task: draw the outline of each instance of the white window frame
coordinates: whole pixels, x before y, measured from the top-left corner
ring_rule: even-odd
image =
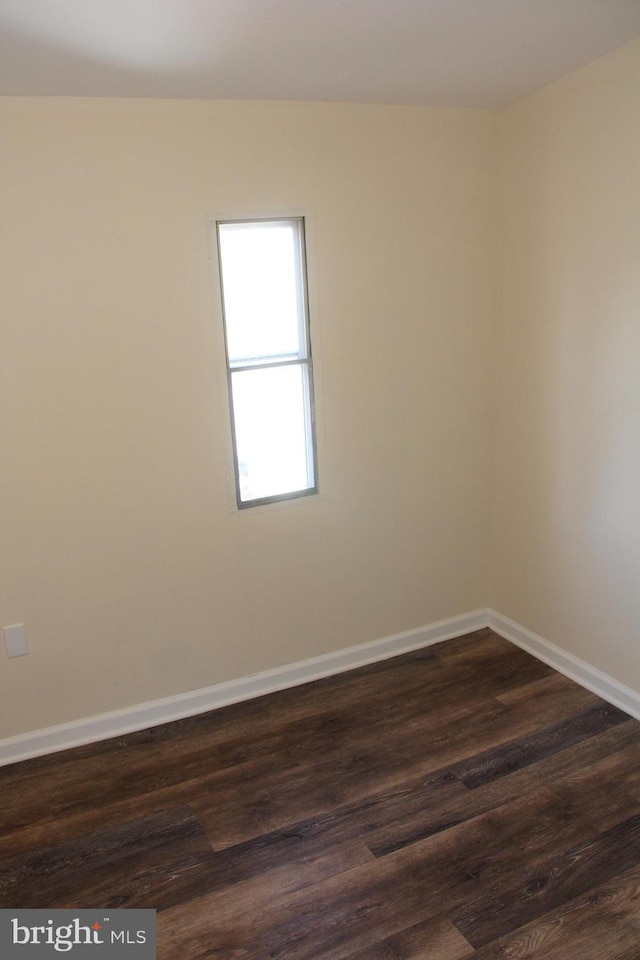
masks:
[[[214,219],[214,231],[217,259],[217,277],[219,286],[224,344],[229,416],[231,431],[231,443],[234,471],[236,505],[238,510],[319,495],[317,439],[313,360],[311,338],[305,216],[266,216],[261,217],[227,217]],[[294,357],[272,361],[264,356],[246,364],[232,364],[229,356],[220,237],[220,227],[226,224],[270,224],[272,223],[286,223],[294,226],[297,243],[296,267],[298,303],[298,321],[300,325],[300,353]],[[306,377],[304,377],[307,454],[308,486],[302,489],[243,500],[241,493],[239,461],[237,446],[232,379],[234,373],[257,369],[271,369],[284,366],[298,366],[306,368]]]

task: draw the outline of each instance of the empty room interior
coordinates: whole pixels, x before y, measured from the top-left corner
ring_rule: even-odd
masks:
[[[640,0],[371,0],[211,0],[107,2],[0,0],[0,916],[0,956],[14,958],[36,937],[21,910],[99,917],[94,944],[129,910],[152,910],[156,952],[167,960],[640,960]],[[152,934],[125,954],[148,960]],[[43,949],[86,953],[72,941]]]

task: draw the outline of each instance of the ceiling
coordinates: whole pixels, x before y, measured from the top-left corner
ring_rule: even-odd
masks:
[[[304,100],[475,107],[500,106],[564,75],[640,35],[640,0],[0,0],[0,93],[7,95],[46,95]]]

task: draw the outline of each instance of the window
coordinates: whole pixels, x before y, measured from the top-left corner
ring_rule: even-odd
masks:
[[[308,318],[304,218],[216,222],[235,468],[237,501],[239,508],[317,493],[312,363]]]

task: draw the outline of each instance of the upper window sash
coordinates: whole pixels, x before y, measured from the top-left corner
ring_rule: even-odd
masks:
[[[217,221],[217,231],[222,280],[227,359],[228,366],[233,369],[293,361],[309,360],[310,356],[306,294],[304,280],[304,218],[255,221]],[[253,279],[250,285],[246,280],[248,274]]]

